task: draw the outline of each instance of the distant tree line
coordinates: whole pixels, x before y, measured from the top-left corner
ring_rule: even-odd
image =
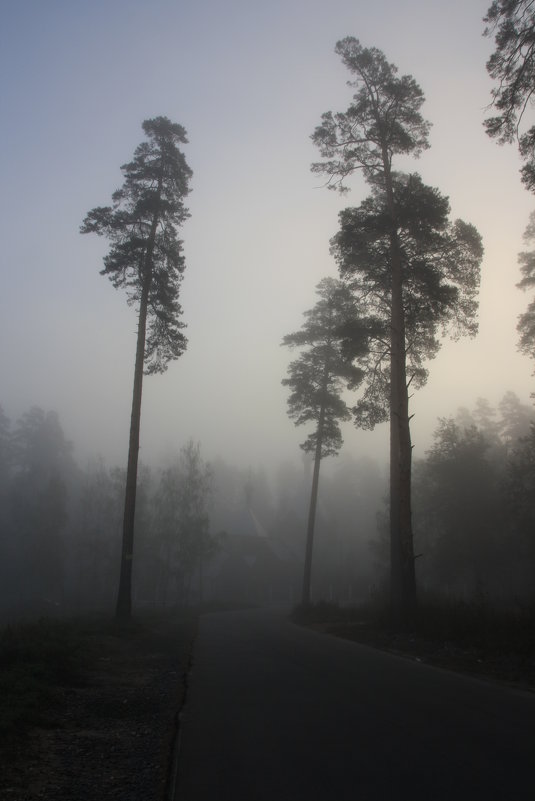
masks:
[[[533,536],[535,521],[535,414],[531,407],[520,402],[515,393],[507,392],[496,410],[481,398],[473,411],[461,407],[455,416],[439,419],[433,443],[423,458],[416,461],[414,467],[413,494],[414,531],[419,583],[422,590],[437,596],[507,605],[532,603],[535,583],[535,542]],[[388,574],[388,549],[387,526],[379,521],[380,537],[371,543],[379,573],[383,577],[378,586],[385,586]]]
[[[22,615],[57,614],[87,610],[109,610],[116,597],[121,556],[123,511],[126,476],[124,468],[109,467],[99,457],[82,466],[75,461],[73,449],[56,413],[35,407],[13,422],[0,411],[0,620]],[[132,598],[138,606],[174,606],[209,601],[227,601],[211,585],[230,549],[246,572],[249,556],[240,550],[244,542],[261,540],[276,554],[282,552],[290,572],[299,564],[305,545],[305,521],[303,516],[312,465],[307,458],[300,468],[281,464],[272,480],[262,469],[241,469],[220,459],[209,465],[202,457],[199,445],[190,441],[162,466],[140,466],[137,489],[135,534],[137,558],[133,568]],[[317,517],[317,554],[320,563],[315,571],[314,596],[347,602],[366,597],[374,580],[369,542],[375,536],[376,516],[384,491],[384,474],[373,461],[346,457],[335,472],[325,476]],[[285,587],[284,603],[299,601],[298,573],[294,582]],[[232,598],[245,604],[248,599],[237,589]]]
[[[331,246],[341,280],[325,279],[318,287],[319,300],[300,331],[286,336],[283,344],[301,349],[288,371],[289,413],[295,423],[314,425],[302,448],[314,456],[306,533],[301,534],[305,557],[301,600],[309,604],[315,524],[324,514],[318,503],[320,461],[340,451],[342,436],[339,422],[352,416],[357,427],[368,428],[388,419],[390,430],[389,512],[389,580],[392,621],[407,626],[417,605],[416,560],[422,583],[473,595],[478,590],[507,595],[506,569],[519,592],[533,585],[534,430],[527,425],[528,413],[511,394],[505,397],[496,423],[491,409],[441,420],[427,458],[412,466],[409,394],[427,381],[427,362],[437,354],[443,334],[475,336],[479,273],[483,252],[480,236],[471,224],[450,218],[449,200],[414,172],[400,172],[399,166],[429,147],[429,124],[422,115],[423,91],[411,75],[401,75],[378,48],[366,48],[352,36],[337,42],[336,51],[351,74],[352,97],[346,111],[324,113],[312,136],[322,158],[311,169],[326,177],[327,186],[345,193],[350,177],[361,174],[370,193],[357,207],[343,209]],[[66,598],[109,603],[115,587],[114,570],[120,574],[115,613],[123,621],[131,616],[133,590],[152,602],[187,601],[196,576],[198,597],[202,599],[204,568],[218,544],[210,533],[207,505],[213,477],[193,442],[183,448],[176,462],[153,475],[138,466],[143,374],[163,371],[186,350],[179,296],[185,263],[178,231],[189,215],[184,203],[192,173],[179,146],[187,142],[185,129],[161,116],[143,122],[146,139],[135,150],[132,160],[122,166],[124,184],[112,194],[112,205],[92,208],[82,223],[81,232],[102,235],[111,243],[101,271],[136,307],[138,321],[128,461],[125,473],[97,463],[83,471],[76,465],[56,414],[33,408],[14,425],[0,412],[0,603],[20,605],[33,594],[43,603],[60,606]],[[496,48],[486,66],[495,83],[491,105],[496,113],[485,121],[486,132],[501,143],[517,141],[523,162],[522,179],[529,191],[535,191],[535,128],[529,119],[535,87],[535,10],[532,0],[494,0],[487,12],[485,35],[494,35]],[[518,321],[520,351],[535,357],[535,306],[533,300]],[[535,250],[520,253],[521,289],[535,288]],[[336,562],[334,540],[330,551],[318,543],[320,582]],[[342,393],[359,388],[360,394],[350,407]],[[534,217],[525,232],[528,245],[535,241]],[[295,518],[287,527],[289,539],[296,537]],[[335,566],[331,588],[340,584]]]
[[[33,407],[12,426],[4,413],[0,411],[0,610],[48,612],[70,609],[93,609],[109,607],[116,594],[120,563],[124,496],[126,477],[124,469],[106,467],[102,460],[96,460],[82,470],[75,462],[71,444],[65,436],[56,413]],[[156,472],[141,467],[137,499],[136,529],[140,557],[134,568],[135,595],[140,602],[153,605],[182,604],[198,600],[203,563],[209,559],[216,540],[210,531],[209,507],[212,485],[210,468],[202,458],[199,445],[189,441],[169,466]]]

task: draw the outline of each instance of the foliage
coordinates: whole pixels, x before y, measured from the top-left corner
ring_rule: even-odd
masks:
[[[496,551],[491,540],[497,537],[500,526],[501,507],[499,501],[499,472],[488,458],[489,443],[483,433],[474,426],[463,429],[452,419],[441,419],[435,434],[435,441],[423,465],[419,465],[415,475],[415,518],[417,522],[418,547],[422,549],[422,572],[428,581],[460,596],[470,596],[480,588],[499,584],[501,578],[494,558]]]
[[[350,419],[350,413],[341,393],[345,385],[351,388],[358,386],[363,376],[363,371],[345,358],[340,346],[340,333],[347,324],[355,325],[359,318],[358,306],[351,293],[343,283],[332,278],[325,278],[318,284],[316,291],[319,298],[314,308],[304,313],[305,321],[300,331],[284,336],[283,345],[293,348],[297,347],[302,349],[298,359],[292,362],[288,368],[289,377],[282,380],[282,384],[289,387],[288,413],[297,425],[315,423],[315,427],[301,446],[305,452],[315,453],[318,444],[318,436],[321,436],[320,457],[338,454],[343,441],[339,421]],[[366,354],[366,343],[361,341],[359,355],[363,358]],[[318,423],[322,421],[321,431]]]
[[[148,140],[137,147],[132,161],[121,167],[125,177],[124,185],[113,194],[113,207],[98,207],[89,212],[81,227],[81,233],[95,233],[108,237],[111,245],[101,273],[109,276],[114,286],[127,288],[129,303],[138,303],[138,321],[127,472],[126,479],[120,575],[116,611],[117,617],[126,620],[131,616],[135,513],[141,413],[143,373],[160,373],[165,371],[170,360],[178,358],[186,349],[186,340],[181,330],[184,326],[179,319],[182,312],[178,299],[184,264],[177,229],[189,215],[184,204],[191,172],[178,145],[186,141],[185,129],[164,117],[144,121],[143,128]]]
[[[518,139],[519,152],[525,163],[521,171],[523,184],[531,191],[535,191],[535,126],[523,126],[527,109],[531,107],[535,85],[535,8],[532,0],[494,0],[488,10],[484,20],[487,24],[485,35],[495,37],[495,50],[486,64],[488,73],[497,83],[492,92],[492,104],[498,114],[485,120],[485,127],[488,134],[500,143],[509,143]]]
[[[409,406],[409,385],[425,380],[422,358],[434,355],[438,346],[436,330],[444,320],[453,321],[456,312],[455,293],[460,304],[462,326],[466,331],[468,318],[473,311],[482,243],[474,228],[457,222],[449,237],[443,236],[448,204],[436,191],[425,188],[417,176],[400,176],[392,169],[395,156],[419,156],[428,145],[429,126],[420,113],[424,98],[422,90],[411,76],[398,77],[396,66],[389,64],[381,50],[363,48],[357,39],[349,37],[337,43],[336,50],[354,78],[348,84],[356,91],[346,113],[325,112],[312,137],[324,160],[312,166],[313,171],[327,174],[327,185],[345,191],[345,179],[359,169],[372,188],[372,195],[356,210],[347,210],[341,224],[347,234],[345,242],[333,243],[342,272],[362,273],[367,280],[354,286],[367,313],[375,312],[377,325],[375,359],[368,374],[368,388],[355,410],[357,424],[370,426],[390,416],[390,515],[392,616],[405,625],[417,603],[411,507],[412,453]],[[446,264],[450,274],[441,275]],[[353,331],[346,337],[350,346]]]
[[[301,331],[286,336],[283,341],[284,345],[305,347],[298,359],[291,363],[288,369],[289,377],[281,383],[290,387],[291,393],[288,401],[289,413],[297,425],[309,422],[315,422],[315,429],[301,446],[305,452],[314,452],[314,467],[308,520],[302,600],[303,605],[310,604],[312,555],[321,458],[337,454],[342,444],[341,432],[338,420],[350,419],[350,414],[341,392],[344,384],[353,387],[358,386],[364,375],[363,371],[352,364],[354,357],[366,358],[368,351],[366,337],[361,337],[358,348],[354,347],[351,361],[344,357],[340,344],[340,333],[344,326],[350,324],[354,327],[360,322],[358,306],[345,284],[328,277],[318,284],[317,293],[320,299],[312,310],[305,313],[306,320]]]
[[[510,603],[514,596],[528,598],[532,596],[535,570],[535,551],[531,545],[535,511],[533,500],[535,487],[532,481],[533,438],[532,433],[533,410],[521,403],[514,393],[507,392],[496,410],[486,401],[480,398],[474,410],[460,409],[456,417],[439,420],[434,442],[425,459],[416,462],[414,478],[414,512],[417,549],[421,554],[418,564],[421,583],[435,593],[471,599],[483,593],[496,600]]]
[[[393,174],[392,187],[402,272],[402,292],[405,327],[405,357],[409,383],[415,388],[421,387],[428,377],[424,361],[435,356],[440,346],[439,335],[449,330],[455,338],[465,333],[473,337],[477,330],[476,312],[480,262],[482,257],[481,239],[474,227],[461,221],[449,221],[449,202],[437,189],[426,186],[418,175]],[[353,409],[358,426],[372,427],[386,418],[389,406],[391,297],[392,287],[391,215],[383,189],[374,188],[371,195],[356,208],[347,208],[339,214],[340,230],[331,242],[331,249],[343,277],[368,316],[368,335],[372,343],[372,355],[364,394]],[[350,325],[346,329],[345,347],[350,354],[355,332]]]
[[[420,111],[424,98],[422,90],[411,76],[397,76],[397,67],[387,61],[383,53],[376,48],[364,48],[355,37],[347,37],[336,44],[335,50],[354,78],[347,83],[355,91],[352,102],[346,112],[327,112],[322,115],[322,121],[311,138],[325,160],[311,165],[314,172],[327,175],[329,188],[347,191],[344,180],[357,170],[362,170],[365,179],[372,184],[384,184],[385,165],[390,169],[394,155],[418,155],[428,147],[429,123],[422,118]]]
[[[190,215],[184,205],[184,198],[189,192],[189,180],[192,174],[178,145],[187,142],[186,133],[183,127],[163,117],[143,121],[143,129],[148,139],[136,148],[133,160],[121,167],[125,180],[122,187],[114,193],[112,206],[94,208],[87,215],[81,227],[81,233],[95,233],[108,239],[111,244],[101,275],[107,275],[114,287],[126,289],[129,304],[141,304],[143,291],[147,291],[148,329],[145,351],[145,369],[147,373],[165,372],[169,361],[180,356],[186,348],[186,340],[182,332],[184,325],[179,319],[182,313],[178,298],[185,263],[180,240],[176,231]]]
[[[519,343],[519,350],[531,358],[535,358],[535,299],[530,302],[526,311],[519,316],[517,328],[520,336]],[[523,290],[533,290],[535,287],[535,250],[528,250],[520,253],[518,259],[520,266],[522,277],[521,281],[516,285]],[[524,233],[524,241],[529,245],[535,244],[535,211],[530,216],[530,221]]]

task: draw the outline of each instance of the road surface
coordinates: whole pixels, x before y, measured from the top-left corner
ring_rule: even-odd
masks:
[[[186,705],[182,716],[175,801],[479,801],[535,801],[535,695],[452,673],[292,625],[281,612],[253,610],[203,615],[195,648]]]

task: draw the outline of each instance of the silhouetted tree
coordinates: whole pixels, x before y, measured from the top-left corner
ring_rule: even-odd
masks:
[[[414,388],[422,386],[429,376],[424,361],[435,356],[440,347],[440,336],[447,330],[454,336],[466,333],[473,336],[477,330],[475,315],[477,308],[476,294],[479,284],[479,266],[482,250],[479,236],[473,227],[460,221],[449,222],[449,201],[435,189],[424,185],[418,175],[394,174],[393,189],[402,268],[402,295],[405,334],[404,357],[409,384]],[[372,427],[386,417],[389,399],[390,357],[389,329],[390,325],[391,298],[390,221],[383,192],[375,188],[370,196],[358,208],[348,208],[340,213],[340,231],[332,240],[332,252],[336,259],[342,276],[356,297],[363,298],[362,306],[368,317],[368,335],[373,342],[370,370],[364,393],[353,410],[358,424],[363,427]],[[344,332],[346,349],[350,353],[354,331],[347,325]]]
[[[329,187],[346,191],[344,180],[357,170],[361,170],[366,180],[385,194],[388,247],[391,272],[390,329],[389,335],[390,369],[389,381],[391,446],[390,515],[392,554],[392,611],[407,618],[416,601],[410,499],[411,451],[405,359],[405,323],[403,314],[401,245],[397,228],[394,196],[392,160],[397,155],[419,155],[428,145],[429,125],[419,113],[425,97],[421,89],[411,76],[397,77],[397,67],[388,63],[383,53],[375,48],[365,49],[356,38],[348,37],[338,42],[335,49],[354,78],[348,84],[356,91],[346,112],[322,114],[322,124],[317,127],[312,137],[325,161],[313,165],[313,171],[327,174]]]
[[[535,298],[529,304],[527,310],[519,316],[518,321],[517,329],[520,335],[518,347],[521,352],[533,359],[535,358]],[[523,290],[533,290],[535,287],[535,250],[533,249],[528,251],[524,251],[520,253],[518,258],[522,275],[521,281],[516,285]],[[531,245],[535,244],[535,211],[530,216],[530,221],[524,233],[524,239],[527,245]]]
[[[535,90],[535,8],[533,0],[494,0],[488,10],[484,20],[487,24],[485,36],[494,36],[496,48],[486,65],[488,73],[498,83],[492,91],[492,104],[498,113],[484,121],[487,133],[501,144],[517,141],[524,164],[521,170],[522,180],[528,190],[535,191],[535,126],[523,126],[526,110],[531,107],[533,94]]]
[[[372,196],[357,209],[342,212],[342,238],[334,243],[342,270],[361,274],[356,254],[359,250],[366,259],[362,273],[373,287],[383,289],[379,303],[370,293],[363,296],[386,318],[381,345],[389,360],[388,375],[378,369],[373,401],[379,400],[382,389],[389,393],[390,437],[390,509],[392,613],[403,622],[409,618],[416,603],[416,588],[411,513],[411,447],[408,385],[423,375],[421,365],[415,363],[412,377],[407,378],[407,360],[431,356],[438,346],[435,331],[444,318],[445,308],[454,317],[454,298],[464,298],[466,307],[474,308],[473,293],[477,287],[476,269],[481,258],[481,244],[475,229],[457,222],[455,235],[449,237],[455,256],[449,252],[445,259],[451,273],[443,280],[440,248],[446,240],[448,202],[437,191],[424,186],[418,176],[398,176],[393,169],[393,158],[399,155],[419,155],[428,145],[429,125],[419,113],[425,96],[411,76],[397,77],[397,67],[388,63],[381,50],[363,48],[357,39],[349,37],[337,43],[336,50],[354,77],[349,85],[356,90],[347,112],[324,114],[312,137],[325,160],[313,165],[313,170],[327,174],[329,187],[345,190],[344,180],[359,169],[372,188]],[[464,246],[467,256],[456,266],[454,257],[461,254]],[[384,272],[379,286],[374,276],[382,267]],[[465,269],[466,291],[461,292],[454,284],[462,286]],[[411,353],[418,339],[420,346],[419,355]],[[427,300],[419,314],[419,296]],[[433,249],[433,238],[438,236],[441,245]],[[427,251],[420,257],[420,239]]]
[[[105,237],[112,243],[101,274],[108,276],[115,288],[126,288],[129,303],[138,305],[138,326],[124,514],[123,539],[120,578],[116,612],[118,618],[127,619],[131,616],[131,590],[136,488],[143,372],[156,373],[165,371],[170,360],[178,358],[186,349],[186,340],[181,329],[185,326],[180,321],[179,289],[185,264],[177,231],[188,216],[184,203],[192,173],[178,145],[187,142],[185,129],[163,116],[144,121],[143,128],[148,140],[136,147],[133,160],[121,168],[125,178],[123,186],[112,195],[113,206],[93,208],[87,215],[81,228],[81,233],[96,233]]]
[[[297,425],[314,422],[315,427],[301,446],[305,452],[314,453],[314,465],[307,532],[302,598],[303,606],[310,603],[311,570],[315,521],[321,458],[337,454],[343,444],[339,421],[350,419],[350,412],[341,395],[344,386],[357,387],[363,377],[363,371],[352,364],[343,356],[340,341],[340,331],[344,325],[358,318],[358,307],[351,293],[343,283],[331,278],[325,278],[317,285],[319,299],[314,308],[304,313],[306,319],[300,331],[284,336],[283,345],[303,348],[300,357],[288,366],[289,377],[281,382],[290,388],[288,403],[288,413]],[[362,357],[367,354],[365,342],[361,351]]]

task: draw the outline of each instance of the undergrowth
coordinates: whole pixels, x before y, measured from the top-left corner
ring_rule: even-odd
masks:
[[[490,654],[510,653],[526,659],[535,657],[535,605],[517,603],[514,607],[501,608],[491,603],[484,597],[468,601],[422,596],[410,625],[403,634],[431,641],[447,642],[464,647],[471,647]],[[392,624],[388,603],[375,599],[367,603],[353,607],[341,607],[334,603],[321,602],[305,607],[295,607],[291,618],[297,623],[308,625],[320,624],[330,626],[342,625],[371,628],[393,635],[398,634]]]
[[[46,726],[52,724],[55,689],[61,685],[76,683],[79,679],[78,653],[80,645],[80,636],[74,624],[62,621],[41,619],[37,622],[7,626],[0,634],[0,745],[4,747],[14,744],[25,735],[30,727],[36,725]]]
[[[180,626],[189,626],[195,611],[164,610],[145,612],[125,624],[120,624],[115,619],[101,615],[89,615],[71,620],[41,619],[37,622],[9,625],[0,631],[0,751],[6,751],[19,747],[31,729],[37,726],[45,728],[54,725],[57,706],[61,699],[60,688],[83,685],[85,672],[92,659],[101,659],[102,638],[112,638],[108,641],[127,640],[135,644],[138,650],[170,650],[180,647],[180,639],[177,635]]]

